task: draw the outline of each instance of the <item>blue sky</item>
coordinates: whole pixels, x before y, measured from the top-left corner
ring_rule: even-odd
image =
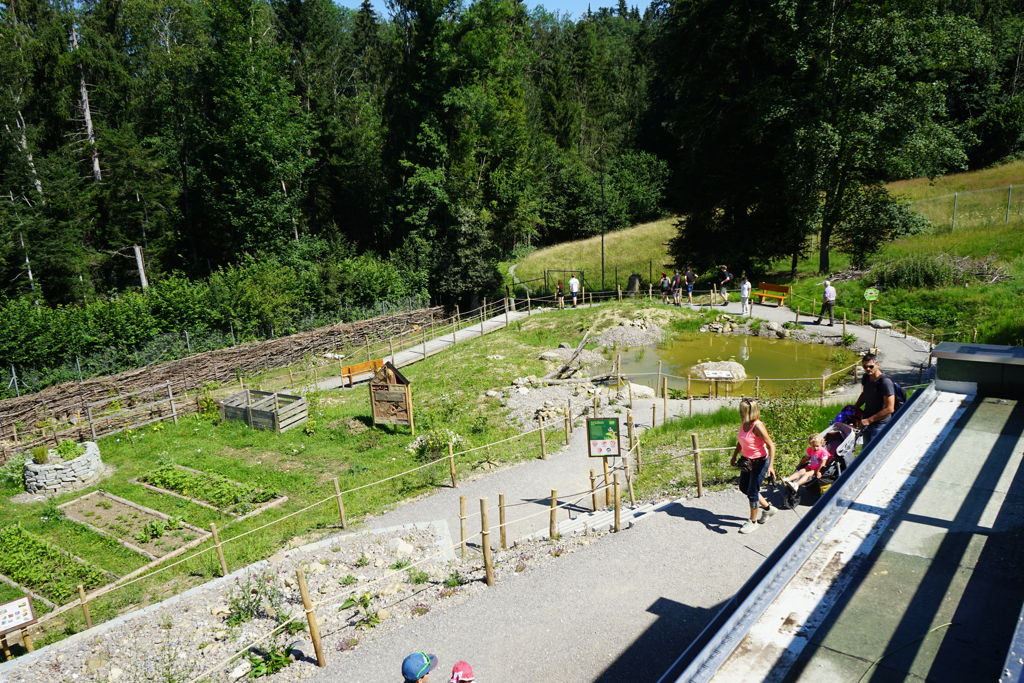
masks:
[[[545,0],[541,1],[527,0],[526,5],[530,9],[541,4],[550,11],[561,13],[567,13],[574,19],[584,14],[589,6],[593,9],[603,6],[616,7],[618,0]],[[631,8],[635,6],[640,9],[641,16],[651,0],[627,0],[627,5]],[[386,6],[384,0],[373,0],[374,7],[382,16],[386,16]],[[340,5],[357,9],[362,0],[336,0]],[[463,0],[468,4],[469,0]]]

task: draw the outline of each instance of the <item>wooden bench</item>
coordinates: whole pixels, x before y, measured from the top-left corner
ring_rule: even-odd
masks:
[[[343,383],[347,380],[347,385],[351,388],[354,384],[354,378],[356,375],[369,374],[373,374],[383,366],[383,359],[375,359],[373,360],[352,365],[342,366],[341,372]]]
[[[791,295],[793,289],[789,286],[778,285],[762,282],[758,286],[758,291],[751,292],[751,297],[759,297],[759,303],[763,304],[765,299],[776,299],[780,307],[784,305],[787,297]]]

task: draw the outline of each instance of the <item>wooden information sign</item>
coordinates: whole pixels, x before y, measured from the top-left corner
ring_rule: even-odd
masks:
[[[618,416],[611,418],[587,418],[588,457],[616,457],[621,454],[620,443],[620,424]]]
[[[0,605],[0,636],[13,631],[21,630],[37,621],[29,595]]]
[[[389,362],[385,362],[375,373],[369,384],[371,408],[374,424],[385,424],[408,425],[414,435],[415,429],[413,410],[411,382],[406,378]]]

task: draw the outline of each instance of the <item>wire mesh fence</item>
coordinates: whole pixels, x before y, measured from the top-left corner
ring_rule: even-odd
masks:
[[[931,224],[936,232],[951,232],[962,229],[1006,222],[1024,216],[1024,186],[1008,186],[959,192],[909,202],[908,207],[925,217]]]

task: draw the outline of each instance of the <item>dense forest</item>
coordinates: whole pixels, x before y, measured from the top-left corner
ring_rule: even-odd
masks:
[[[367,2],[354,11],[325,0],[2,0],[0,9],[0,364],[43,369],[87,357],[98,372],[178,353],[182,332],[211,339],[263,336],[411,302],[467,303],[500,288],[498,263],[529,247],[590,235],[672,212],[683,217],[673,253],[701,268],[723,261],[753,272],[776,258],[801,256],[816,235],[821,271],[828,272],[830,248],[863,255],[916,220],[881,188],[885,180],[990,164],[1024,149],[1023,1],[999,0],[869,2],[861,0],[658,0],[642,11],[623,1],[575,20],[510,0],[389,0],[384,17]],[[143,293],[133,245],[141,246],[150,287]]]

